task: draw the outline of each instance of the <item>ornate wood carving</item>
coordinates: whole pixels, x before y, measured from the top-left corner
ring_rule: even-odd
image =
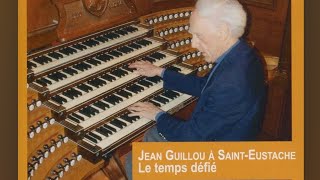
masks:
[[[57,30],[58,37],[61,42],[68,40],[88,34],[110,27],[123,23],[138,17],[137,9],[134,3],[130,0],[54,0],[55,4],[59,10],[59,17],[60,15],[59,25]]]
[[[82,0],[84,6],[87,10],[88,11],[92,14],[99,17],[99,16],[103,15],[106,9],[108,1],[106,0]]]

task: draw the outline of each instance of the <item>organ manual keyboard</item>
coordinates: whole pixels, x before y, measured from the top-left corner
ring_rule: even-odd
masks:
[[[203,62],[201,53],[190,47],[192,38],[188,31],[189,26],[188,19],[191,13],[192,8],[184,8],[169,10],[152,14],[148,14],[149,1],[115,0],[91,1],[68,0],[54,1],[50,4],[55,6],[60,16],[54,30],[56,39],[50,46],[39,46],[39,44],[47,45],[45,41],[32,44],[32,39],[42,35],[43,31],[34,30],[30,35],[30,46],[27,59],[28,77],[28,158],[28,179],[88,179],[101,169],[108,170],[109,179],[120,179],[125,176],[119,163],[118,155],[128,147],[132,141],[139,140],[145,131],[155,125],[155,121],[139,117],[129,117],[127,107],[137,102],[147,101],[172,114],[177,112],[186,106],[195,101],[194,97],[174,91],[163,89],[163,82],[161,77],[144,77],[134,73],[134,69],[129,68],[130,63],[141,60],[184,74],[196,73],[203,66],[210,67]]]

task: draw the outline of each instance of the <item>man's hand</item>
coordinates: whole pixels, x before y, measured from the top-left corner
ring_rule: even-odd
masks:
[[[149,102],[139,102],[134,104],[129,107],[128,108],[129,111],[131,111],[131,115],[130,113],[129,116],[138,116],[153,120],[155,120],[156,115],[163,110],[157,107],[153,104]]]
[[[139,75],[148,76],[146,77],[160,76],[163,70],[163,68],[156,66],[147,61],[138,61],[129,65],[129,68],[134,68],[138,69],[136,71]]]

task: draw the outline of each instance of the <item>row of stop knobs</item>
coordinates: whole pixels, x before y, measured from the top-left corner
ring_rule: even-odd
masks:
[[[38,100],[34,100],[29,104],[27,104],[27,107],[29,111],[33,111],[36,107],[40,107],[42,105],[42,101]]]
[[[155,17],[151,17],[145,20],[145,23],[149,24],[150,25],[151,25],[163,22],[170,20],[176,20],[180,18],[186,18],[190,16],[192,12],[190,11],[187,11],[183,12],[179,12],[173,13],[162,15],[157,16]]]
[[[180,40],[174,41],[169,43],[169,48],[172,49],[182,46],[190,44],[192,42],[192,38],[190,37],[188,38],[187,38]]]
[[[42,129],[46,129],[49,125],[53,125],[55,123],[55,119],[53,118],[46,117],[45,119],[44,117],[44,121],[39,120],[36,124],[29,127],[28,136],[29,140],[30,139],[34,138],[35,134],[39,134],[40,133]]]
[[[32,156],[31,160],[28,164],[28,179],[32,177],[37,169],[38,169],[39,165],[43,163],[45,159],[47,159],[51,153],[55,152],[56,148],[58,148],[62,146],[62,143],[66,143],[70,140],[69,139],[67,136],[59,135],[58,136],[56,140],[54,139],[51,140],[50,143],[44,145],[43,148],[43,149],[38,150],[36,155]]]
[[[71,158],[64,158],[62,163],[58,164],[56,168],[51,171],[51,176],[47,177],[47,180],[57,180],[63,177],[65,172],[68,172],[70,168],[70,167],[74,166],[76,162],[78,162],[82,159],[82,155],[74,153],[72,153]]]

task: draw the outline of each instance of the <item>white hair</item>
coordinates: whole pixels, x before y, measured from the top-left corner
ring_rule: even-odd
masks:
[[[223,22],[226,23],[229,27],[232,35],[236,38],[237,38],[241,37],[244,33],[246,25],[247,17],[246,13],[243,8],[241,4],[236,0],[198,0],[196,4],[196,9],[200,17],[202,17],[207,18],[211,23],[212,21],[212,25],[218,25],[215,23],[219,22]]]

